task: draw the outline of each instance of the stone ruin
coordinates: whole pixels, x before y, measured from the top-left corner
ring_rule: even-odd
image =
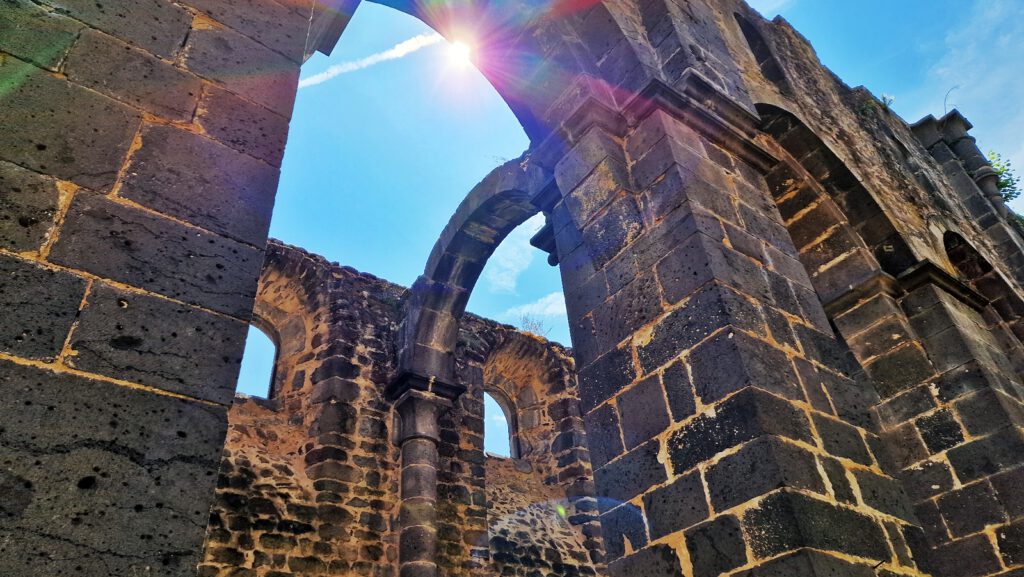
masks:
[[[908,125],[863,88],[850,88],[821,65],[807,41],[781,17],[768,22],[740,0],[382,1],[450,36],[471,31],[484,55],[483,70],[532,140],[524,156],[496,169],[465,197],[412,288],[399,287],[266,238],[301,64],[315,51],[331,52],[359,0],[6,0],[0,4],[0,551],[0,576],[237,577],[329,576],[900,577],[1024,576],[1024,253],[1021,227],[1002,202],[996,177],[958,111]],[[540,212],[547,224],[533,241],[561,271],[572,336],[572,350],[463,312],[487,258],[512,229]],[[234,398],[238,366],[250,323],[272,334],[279,351],[270,399]],[[499,398],[513,425],[513,460],[483,453],[483,393]]]

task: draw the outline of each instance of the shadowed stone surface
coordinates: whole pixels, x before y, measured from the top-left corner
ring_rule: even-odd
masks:
[[[21,168],[12,164],[0,161],[0,246],[15,252],[35,250],[42,246],[53,226],[58,206],[59,192],[54,179]]]
[[[32,262],[5,255],[0,255],[0,308],[3,312],[0,322],[0,351],[30,359],[51,360],[60,352],[69,331],[74,321],[86,287],[86,281],[71,274],[41,267]]]
[[[0,157],[35,171],[55,176],[95,190],[106,190],[113,184],[139,122],[139,115],[122,104],[49,75],[34,67],[9,58],[0,61],[0,85],[13,88],[5,92],[0,110],[0,124],[6,128],[0,132]]]
[[[212,491],[224,427],[225,408],[203,405],[110,384],[0,361],[0,393],[6,401],[0,406],[0,444],[5,458],[0,466],[5,479],[18,479],[22,486],[0,527],[0,575],[32,575],[41,567],[54,574],[83,575],[133,574],[178,575],[196,564],[202,543],[201,534],[189,529],[207,524],[208,511],[194,506],[194,493]],[[124,529],[126,537],[112,542],[104,529],[109,522]],[[53,423],[63,423],[77,431],[73,437],[53,428]],[[182,542],[182,534],[194,537]]]
[[[191,119],[200,91],[200,83],[197,78],[141,50],[134,49],[112,37],[93,31],[85,31],[69,55],[64,69],[71,80],[131,105],[172,120],[187,121]]]
[[[277,169],[198,134],[166,126],[148,125],[141,131],[142,145],[133,157],[121,195],[160,212],[173,216],[205,229],[257,246],[267,236],[279,174]]]
[[[258,272],[262,261],[262,252],[252,247],[167,220],[155,221],[146,212],[95,196],[81,193],[72,201],[62,234],[51,254],[51,259],[59,263],[83,269],[102,277],[131,284],[169,297],[223,312],[244,319],[250,317],[254,290],[252,276]]]
[[[69,364],[79,369],[145,384],[169,391],[227,405],[232,400],[244,346],[245,324],[201,310],[153,297],[129,293],[96,283],[82,312],[71,343],[74,352]],[[147,319],[160,319],[153,323]]]

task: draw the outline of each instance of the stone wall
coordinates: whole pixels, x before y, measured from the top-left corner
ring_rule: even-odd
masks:
[[[362,575],[395,575],[398,486],[395,449],[391,442],[393,414],[379,405],[393,351],[385,344],[399,319],[405,289],[285,245],[270,243],[256,301],[256,322],[273,335],[278,349],[271,399],[237,398],[229,414],[229,427],[201,572],[203,576]],[[465,317],[459,357],[470,390],[442,418],[439,472],[439,536],[447,575],[493,575],[494,524],[521,508],[559,514],[548,535],[538,542],[556,553],[536,553],[535,546],[522,545],[550,575],[592,574],[602,555],[587,450],[575,398],[575,380],[568,352],[560,346],[477,317]],[[504,476],[488,481],[488,470],[508,468],[506,463],[487,459],[483,451],[483,391],[498,391],[511,401],[520,451],[519,465],[528,469],[511,503]],[[501,535],[507,544],[523,537],[514,533]],[[498,517],[494,517],[488,504],[500,500]]]
[[[863,88],[850,88],[820,64],[811,46],[785,20],[766,21],[740,0],[432,3],[385,0],[446,34],[470,23],[478,27],[483,70],[532,138],[529,152],[496,170],[468,195],[440,237],[421,278],[407,290],[274,244],[257,291],[279,167],[301,63],[313,49],[330,50],[358,2],[178,0],[10,0],[0,4],[0,316],[0,489],[0,574],[189,576],[200,558],[247,325],[253,321],[273,335],[282,350],[272,404],[239,403],[217,505],[205,572],[246,574],[261,551],[258,573],[331,571],[413,577],[491,572],[480,399],[488,389],[521,411],[519,447],[544,487],[565,490],[568,526],[595,566],[614,575],[932,575],[958,577],[1017,574],[1024,565],[1024,512],[1015,491],[1023,467],[1024,239],[999,197],[995,177],[958,112],[908,125]],[[540,211],[547,224],[534,241],[561,270],[574,347],[570,364],[565,350],[463,314],[488,256],[513,228]],[[255,421],[274,422],[278,440],[251,435]],[[317,509],[289,511],[284,494]]]
[[[577,530],[567,518],[572,505],[558,485],[545,484],[544,478],[528,461],[488,457],[486,464],[489,545],[493,569],[492,575],[526,577],[531,575],[560,576],[597,575],[591,553],[585,541],[586,535]]]

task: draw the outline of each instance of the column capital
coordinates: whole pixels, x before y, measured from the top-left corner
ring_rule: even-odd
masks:
[[[437,443],[440,441],[440,428],[438,422],[438,417],[442,411],[453,406],[453,402],[448,398],[433,393],[413,389],[405,392],[393,403],[400,418],[397,440],[400,446],[410,439],[421,438]]]

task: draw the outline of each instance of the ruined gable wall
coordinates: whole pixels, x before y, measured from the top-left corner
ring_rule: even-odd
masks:
[[[229,415],[229,427],[201,576],[250,574],[256,577],[317,574],[389,576],[396,572],[397,456],[391,436],[392,413],[380,396],[393,368],[392,332],[398,324],[405,289],[279,243],[270,244],[256,304],[256,318],[276,339],[280,348],[271,400],[238,397]],[[505,544],[519,540],[520,559],[548,576],[592,574],[601,554],[591,473],[575,396],[575,381],[567,351],[554,344],[469,315],[463,325],[459,358],[470,389],[442,419],[439,473],[439,556],[446,575],[493,575],[492,554],[508,555]],[[517,400],[523,453],[520,465],[529,471],[510,505],[505,484],[488,485],[486,472],[494,466],[483,453],[483,391],[497,386]],[[504,535],[500,541],[490,540],[488,502],[506,503],[497,522],[536,503],[547,515],[556,501],[564,507],[561,518],[552,521],[550,532]]]

